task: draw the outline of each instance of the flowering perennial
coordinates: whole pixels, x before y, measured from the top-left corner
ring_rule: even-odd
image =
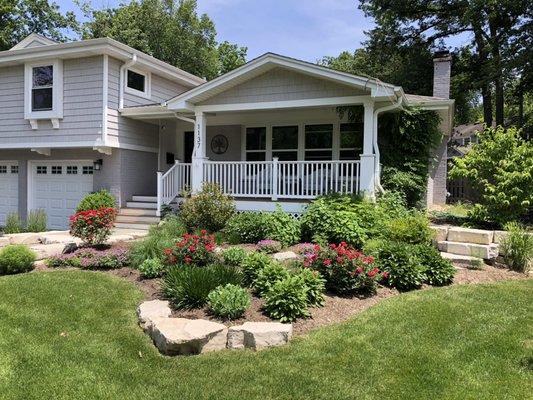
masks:
[[[104,243],[110,235],[116,218],[117,213],[116,208],[104,207],[99,209],[83,211],[78,212],[70,217],[70,232],[72,236],[79,237],[85,244],[92,245],[99,245]]]
[[[175,245],[174,247],[165,249],[164,252],[166,263],[170,265],[183,264],[201,266],[206,266],[214,261],[215,240],[214,235],[206,234],[208,233],[203,229],[199,235],[185,233],[182,237]]]
[[[388,277],[386,272],[381,272],[374,264],[374,258],[370,256],[366,256],[361,252],[350,247],[343,241],[339,244],[331,244],[325,248],[318,245],[314,245],[313,250],[305,255],[304,266],[320,273],[326,281],[326,288],[331,291],[341,294],[370,294],[376,292],[376,283]]]
[[[257,244],[258,248],[258,250],[266,253],[269,254],[275,253],[281,251],[282,247],[282,245],[279,241],[270,239],[262,239],[264,240],[260,240]]]
[[[56,255],[48,259],[47,263],[49,267],[75,267],[85,269],[114,269],[123,267],[128,264],[128,249],[125,247],[113,247],[108,249],[100,250],[88,247],[86,248],[80,248],[72,253]]]

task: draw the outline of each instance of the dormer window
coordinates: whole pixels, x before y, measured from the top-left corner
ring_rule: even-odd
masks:
[[[54,128],[59,128],[59,120],[63,118],[63,66],[61,60],[50,60],[37,63],[29,63],[25,65],[25,119],[28,119],[33,129],[39,129],[39,120],[50,120]]]
[[[49,111],[53,109],[53,65],[43,66],[33,67],[32,72],[32,93],[31,97],[32,101],[32,111]]]
[[[149,73],[145,73],[138,70],[127,69],[126,85],[125,90],[128,93],[138,96],[146,98],[150,98],[150,81],[151,77]]]

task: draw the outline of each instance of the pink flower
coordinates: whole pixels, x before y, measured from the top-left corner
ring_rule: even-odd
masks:
[[[326,266],[330,266],[332,262],[331,259],[325,259],[323,262],[324,265]]]

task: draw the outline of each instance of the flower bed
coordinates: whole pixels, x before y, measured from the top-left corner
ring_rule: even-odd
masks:
[[[59,255],[49,258],[46,262],[49,267],[57,268],[60,267],[74,267],[84,269],[96,270],[101,269],[115,269],[127,266],[128,262],[128,247],[117,246],[104,249],[98,249],[90,247],[84,247],[78,249],[72,253]]]

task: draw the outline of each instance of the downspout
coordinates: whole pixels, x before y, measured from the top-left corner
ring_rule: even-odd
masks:
[[[119,89],[119,110],[123,109],[124,105],[124,89],[125,73],[126,69],[127,69],[133,66],[137,61],[137,55],[133,54],[131,59],[125,63],[120,67],[119,78],[120,82],[119,83],[120,88]]]
[[[401,107],[403,99],[404,98],[400,95],[396,102],[396,103],[375,110],[373,117],[373,147],[376,158],[375,159],[375,167],[376,185],[378,189],[381,193],[384,193],[384,189],[381,185],[380,157],[380,153],[378,143],[378,133],[377,135],[378,127],[378,115],[383,112],[393,110]]]

